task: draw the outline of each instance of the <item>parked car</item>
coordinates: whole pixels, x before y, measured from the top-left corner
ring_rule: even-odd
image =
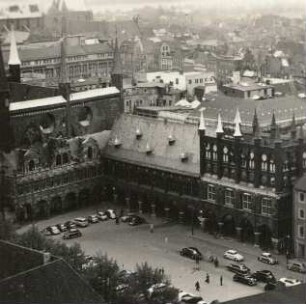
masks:
[[[76,225],[74,221],[67,221],[67,223],[66,221],[64,225],[68,228],[66,229],[75,229],[76,227]]]
[[[81,231],[75,228],[74,228],[72,229],[71,229],[65,232],[63,236],[63,239],[68,239],[75,238],[83,236],[82,235]]]
[[[122,216],[121,215],[121,219],[120,217],[121,222],[130,222],[135,215],[136,214],[130,213],[129,214]]]
[[[289,287],[302,284],[302,281],[298,280],[299,279],[289,278],[281,278],[280,277],[279,282],[281,282],[287,287]]]
[[[147,291],[150,298],[153,294],[165,291],[167,287],[168,286],[164,283],[156,283],[158,284],[154,284],[147,289]]]
[[[203,257],[201,252],[195,247],[185,247],[187,248],[182,248],[179,253],[181,254],[179,255],[186,257],[196,260],[196,259],[201,260]]]
[[[116,214],[114,210],[113,209],[109,209],[105,211],[105,213],[108,217],[108,218],[112,219],[116,219]]]
[[[306,273],[306,264],[304,262],[297,260],[289,260],[287,264],[287,268],[290,270],[302,273]]]
[[[99,220],[97,216],[98,215],[89,215],[87,219],[89,223],[98,223],[99,221]]]
[[[269,282],[265,285],[264,290],[267,291],[276,289],[277,283],[278,282]]]
[[[247,267],[243,264],[231,264],[227,266],[227,268],[228,270],[233,272],[237,274],[239,274],[246,275],[250,273],[250,268]]]
[[[267,252],[263,252],[258,258],[258,260],[264,263],[266,263],[272,265],[278,264],[278,260],[274,257],[273,257],[271,253]]]
[[[275,277],[271,271],[267,270],[261,270],[253,273],[252,276],[258,281],[264,282],[265,283],[272,282],[276,282],[276,281]]]
[[[179,292],[178,297],[179,304],[180,303],[188,303],[197,304],[198,302],[203,300],[203,298],[199,296],[194,295],[186,292]]]
[[[68,228],[64,225],[66,224],[58,224],[56,225],[58,229],[62,232],[68,231],[67,230]]]
[[[233,260],[237,262],[240,262],[244,260],[244,257],[235,250],[231,250],[233,249],[225,251],[223,257],[227,259]]]
[[[250,275],[245,275],[235,274],[233,277],[233,279],[234,281],[242,283],[247,285],[252,286],[256,285],[257,283],[256,279]]]
[[[97,218],[102,221],[104,221],[108,220],[108,217],[106,213],[101,211],[100,210],[97,214]]]
[[[77,217],[79,218],[75,218],[74,221],[77,227],[85,228],[86,227],[89,225],[88,220],[84,217]]]
[[[46,235],[57,235],[61,233],[61,232],[58,228],[57,226],[50,226],[46,227],[43,231],[43,233]]]
[[[134,215],[131,220],[130,219],[129,225],[134,226],[146,223],[146,221],[143,217],[136,215]]]

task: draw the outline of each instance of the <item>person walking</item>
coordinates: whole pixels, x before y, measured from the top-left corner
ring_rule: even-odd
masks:
[[[215,257],[214,262],[214,266],[217,268],[219,266],[219,262],[217,257]]]
[[[208,285],[210,282],[210,277],[208,273],[206,275],[206,279],[205,281]]]
[[[223,286],[223,276],[221,274],[220,279],[220,286]]]
[[[199,292],[200,290],[200,285],[198,281],[196,281],[195,286],[196,291]]]

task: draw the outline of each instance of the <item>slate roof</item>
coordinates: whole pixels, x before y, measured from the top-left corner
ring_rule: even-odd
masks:
[[[197,125],[187,124],[180,122],[168,122],[164,119],[158,119],[126,114],[122,114],[119,119],[115,122],[111,133],[109,142],[103,153],[106,157],[126,162],[160,169],[177,173],[195,176],[199,175],[199,143]],[[176,139],[174,145],[169,145],[168,140],[169,135]],[[117,136],[122,146],[118,147],[114,147],[114,141]],[[181,157],[181,153],[186,153],[188,157],[188,161],[182,162]],[[136,130],[139,128],[143,136],[139,139],[136,138]],[[152,148],[152,153],[148,155],[146,152],[147,144]]]
[[[306,99],[302,99],[295,96],[289,96],[258,100],[251,100],[226,96],[220,93],[216,94],[212,94],[206,97],[206,101],[201,103],[201,107],[205,107],[206,109],[204,113],[205,119],[210,120],[216,120],[219,112],[221,113],[223,122],[228,123],[233,123],[237,108],[239,108],[242,121],[242,125],[252,126],[253,116],[256,109],[260,126],[265,127],[270,126],[273,112],[274,110],[277,123],[280,124],[284,124],[288,125],[291,121],[293,114],[295,114],[295,118],[298,123],[306,121]],[[198,109],[189,114],[192,117],[200,115]]]

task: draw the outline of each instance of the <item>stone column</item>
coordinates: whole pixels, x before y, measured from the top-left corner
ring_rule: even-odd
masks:
[[[261,233],[259,231],[255,231],[254,234],[255,238],[254,239],[254,247],[259,247],[259,238]]]
[[[170,218],[170,213],[169,215],[170,211],[170,208],[168,207],[166,207],[164,208],[165,214],[166,221],[167,220],[171,219]]]
[[[151,215],[152,217],[156,217],[156,205],[153,203],[151,203]]]
[[[240,241],[241,241],[241,236],[242,228],[240,227],[236,227],[236,232],[237,240]]]
[[[184,222],[184,212],[183,211],[179,211],[179,223],[183,224]]]
[[[139,200],[138,203],[139,210],[138,208],[138,210],[139,214],[143,214],[143,210],[142,209],[143,202]]]
[[[131,198],[127,197],[125,199],[126,205],[126,209],[127,207],[128,212],[131,212],[130,199]]]

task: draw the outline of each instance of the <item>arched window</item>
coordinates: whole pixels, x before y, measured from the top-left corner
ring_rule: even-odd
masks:
[[[265,154],[262,155],[261,170],[263,171],[267,171],[268,169],[267,155]]]
[[[60,166],[62,163],[62,159],[60,154],[59,153],[56,157],[56,166]]]
[[[31,171],[35,170],[35,164],[34,160],[30,160],[28,165],[29,171]]]
[[[63,164],[65,164],[69,162],[69,158],[67,153],[64,153],[63,156]]]
[[[303,168],[306,168],[306,152],[303,152]]]
[[[213,147],[213,160],[215,160],[216,162],[217,158],[217,147],[215,144]]]
[[[93,151],[92,147],[88,147],[87,152],[87,156],[90,161],[93,157]]]
[[[210,145],[211,144],[207,144],[206,149],[205,155],[206,159],[210,159],[211,158]]]
[[[254,154],[252,151],[249,156],[249,167],[250,169],[254,169]]]
[[[223,162],[227,163],[229,159],[228,154],[228,149],[229,148],[225,147],[223,149]]]
[[[275,164],[273,159],[270,159],[270,165],[269,163],[270,168],[269,168],[271,173],[275,173]]]

